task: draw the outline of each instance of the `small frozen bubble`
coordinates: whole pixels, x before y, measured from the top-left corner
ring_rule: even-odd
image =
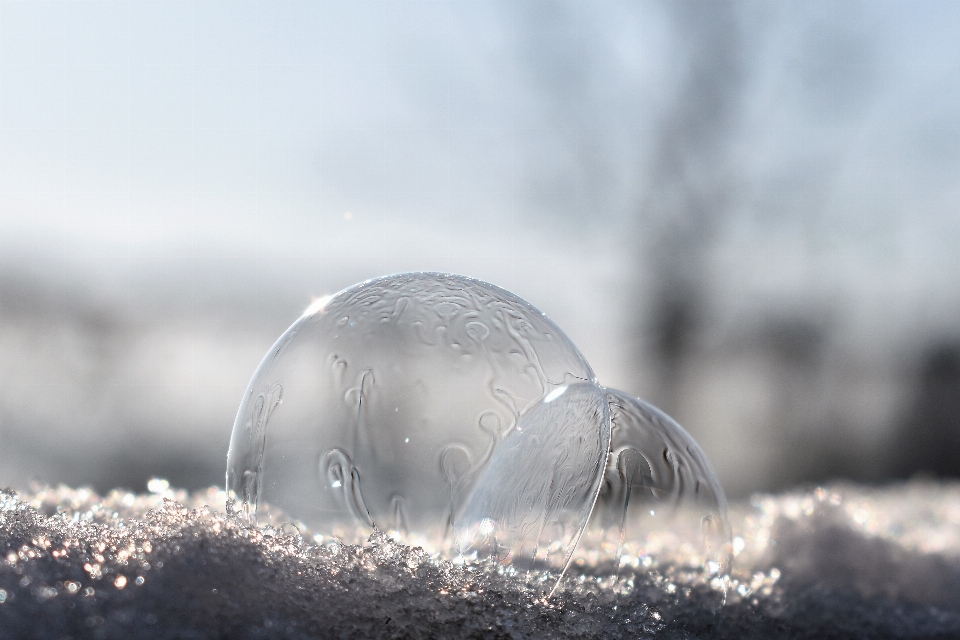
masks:
[[[707,577],[729,572],[732,555],[732,542],[724,492],[707,457],[690,435],[671,418],[654,406],[620,391],[607,388],[605,392],[611,415],[611,450],[602,488],[579,555],[598,565],[609,563],[617,570],[624,564],[649,567],[655,561],[703,571]]]
[[[523,505],[531,514],[512,513],[503,521],[502,510],[491,510],[490,528],[496,529],[506,522],[537,523],[545,532],[511,538],[527,553],[527,542],[548,538],[559,558],[568,555],[587,519],[603,468],[596,461],[605,459],[610,428],[607,410],[591,367],[562,331],[531,304],[496,286],[461,276],[414,272],[367,281],[314,304],[270,349],[247,388],[234,426],[228,458],[227,489],[249,516],[263,520],[268,517],[259,507],[266,503],[309,526],[314,532],[354,542],[366,538],[375,527],[407,541],[453,552],[458,520],[467,504],[480,504],[503,479],[493,468],[521,477],[536,490]],[[531,460],[549,442],[548,448],[565,456],[552,462]],[[563,494],[549,493],[550,480],[559,473],[565,484]],[[583,415],[569,415],[575,405],[588,412]]]

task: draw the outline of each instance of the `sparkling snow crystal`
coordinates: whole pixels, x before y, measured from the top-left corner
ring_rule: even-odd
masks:
[[[730,507],[736,558],[733,573],[721,587],[704,583],[702,575],[675,568],[667,556],[649,564],[624,562],[618,578],[585,562],[574,564],[553,598],[546,602],[523,572],[477,570],[428,556],[422,549],[402,545],[376,532],[363,545],[315,544],[307,531],[252,528],[226,508],[224,492],[214,489],[190,495],[152,483],[158,493],[143,495],[114,492],[102,498],[85,489],[49,488],[21,496],[5,491],[0,498],[0,638],[291,638],[446,637],[509,638],[819,638],[960,637],[960,485],[916,482],[876,490],[840,484],[776,496],[764,496]]]

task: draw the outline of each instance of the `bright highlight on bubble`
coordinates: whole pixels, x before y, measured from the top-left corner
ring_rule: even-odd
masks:
[[[267,353],[246,391],[233,429],[228,457],[227,489],[252,521],[297,520],[318,534],[359,543],[377,528],[406,543],[421,545],[459,561],[491,560],[520,569],[546,571],[558,579],[574,557],[617,564],[650,542],[663,521],[673,536],[696,528],[688,557],[714,573],[726,567],[722,551],[730,542],[722,490],[700,449],[678,425],[652,407],[599,384],[583,355],[556,325],[528,302],[489,283],[450,274],[410,273],[370,280],[314,302]],[[658,520],[638,515],[654,503],[663,516]]]

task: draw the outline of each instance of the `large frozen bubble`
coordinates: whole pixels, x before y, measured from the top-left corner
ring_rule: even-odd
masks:
[[[729,572],[731,559],[731,533],[723,489],[706,455],[690,435],[674,420],[652,405],[621,391],[604,388],[612,425],[610,455],[599,497],[583,543],[578,551],[578,560],[594,566],[612,565],[617,572],[621,566],[657,568],[661,558],[669,558],[676,568],[704,571],[708,576]]]
[[[228,458],[227,488],[251,517],[263,521],[265,502],[318,533],[352,541],[368,536],[375,526],[404,540],[458,553],[489,555],[491,535],[499,535],[493,553],[499,549],[514,562],[527,555],[531,563],[565,564],[587,522],[600,485],[609,448],[610,424],[608,407],[591,368],[575,346],[554,323],[526,301],[496,286],[461,276],[430,273],[412,273],[378,278],[349,288],[314,306],[288,329],[266,355],[244,395],[233,430]]]

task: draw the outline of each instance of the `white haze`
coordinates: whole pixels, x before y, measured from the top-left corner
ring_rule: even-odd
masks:
[[[960,78],[959,9],[948,2],[699,3],[617,2],[32,2],[0,1],[0,381],[0,484],[23,486],[34,475],[56,482],[135,485],[155,473],[196,488],[219,479],[232,419],[246,382],[269,345],[313,299],[368,277],[406,270],[454,271],[494,282],[532,301],[570,334],[605,383],[663,402],[699,438],[733,494],[802,479],[810,465],[790,467],[796,441],[826,432],[842,456],[877,458],[910,392],[908,365],[928,340],[960,336]],[[672,279],[699,292],[701,329],[675,380],[649,354],[647,327]],[[769,326],[781,322],[815,326],[827,352],[816,373],[798,378],[761,344]]]

